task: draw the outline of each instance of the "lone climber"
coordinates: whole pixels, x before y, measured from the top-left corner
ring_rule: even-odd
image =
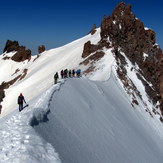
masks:
[[[19,110],[20,113],[23,109],[23,102],[25,102],[26,104],[26,102],[23,95],[22,94],[21,92],[18,98]]]

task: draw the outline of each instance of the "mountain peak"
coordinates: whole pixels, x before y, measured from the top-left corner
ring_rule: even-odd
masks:
[[[3,51],[3,52],[7,52],[8,53],[13,51],[17,51],[19,49],[19,45],[18,41],[15,41],[7,40],[5,47]]]
[[[4,49],[4,52],[8,53],[14,51],[16,51],[15,55],[12,56],[11,59],[17,62],[20,62],[26,60],[26,59],[29,60],[31,59],[31,51],[30,49],[26,49],[26,47],[24,46],[20,46],[18,42],[19,41],[15,41],[7,40],[6,45]],[[5,57],[4,58],[4,59],[8,59],[11,58],[7,56]]]
[[[125,12],[130,13],[131,11],[131,5],[130,4],[126,5],[125,2],[120,2],[115,8],[113,12],[114,15],[121,15],[122,12]]]
[[[163,116],[163,66],[163,59],[163,55],[162,51],[156,42],[156,35],[154,31],[148,28],[144,27],[144,23],[139,20],[134,14],[131,9],[131,4],[126,5],[124,2],[120,2],[115,8],[110,16],[108,18],[105,14],[101,24],[100,41],[95,45],[90,42],[85,43],[83,52],[82,57],[86,60],[81,63],[87,64],[95,61],[92,57],[96,55],[96,58],[100,59],[106,54],[100,55],[96,52],[103,52],[103,49],[110,49],[114,53],[117,66],[117,74],[119,78],[122,82],[128,93],[132,88],[136,92],[140,99],[141,95],[135,90],[135,86],[130,82],[131,80],[128,75],[127,65],[129,60],[135,69],[137,80],[139,80],[144,84],[145,92],[155,106],[156,106],[161,110]],[[136,101],[134,96],[132,101]],[[90,69],[93,70],[93,68]]]
[[[162,107],[163,99],[160,100],[160,97],[163,93],[161,85],[162,85],[163,81],[162,77],[163,73],[162,67],[163,65],[161,61],[163,58],[163,54],[161,49],[156,43],[156,35],[154,31],[150,29],[144,27],[144,23],[137,19],[131,10],[131,5],[126,5],[123,1],[117,5],[112,14],[108,17],[104,17],[101,24],[101,40],[105,40],[109,37],[112,43],[116,53],[117,62],[122,59],[120,51],[124,53],[131,62],[133,64],[139,66],[141,75],[148,81],[152,84],[153,88],[149,86],[149,85],[139,74],[139,78],[145,86],[146,92],[155,104],[158,100],[161,103],[160,108],[163,115],[163,109]],[[125,70],[120,69],[125,75]],[[124,62],[122,63],[121,67],[123,67]],[[145,54],[147,54],[145,58],[144,57]]]

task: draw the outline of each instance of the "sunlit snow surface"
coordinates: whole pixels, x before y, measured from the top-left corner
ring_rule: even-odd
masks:
[[[149,123],[147,119],[150,119],[157,122],[157,119],[152,119],[147,113],[144,117],[139,111],[132,108],[123,90],[118,85],[118,83],[112,75],[109,80],[105,82],[97,81],[92,81],[84,77],[80,78],[67,79],[52,87],[32,102],[30,107],[25,109],[20,113],[16,111],[0,120],[1,126],[0,141],[0,158],[1,162],[28,163],[53,163],[57,162],[68,163],[106,163],[110,162],[135,163],[140,162],[144,163],[149,162],[161,163],[163,155],[163,138],[160,134],[161,130],[161,125],[158,133],[153,125]]]
[[[34,130],[31,125],[33,120],[37,115],[37,119],[41,121],[43,116],[47,113],[50,98],[55,90],[59,89],[60,85],[57,85],[52,87],[48,90],[40,97],[33,103],[30,104],[30,107],[26,108],[21,112],[17,110],[5,117],[0,119],[0,141],[0,162],[3,163],[60,163],[60,161],[58,155],[55,151],[51,144],[50,144],[45,140],[44,140],[39,136],[36,134],[35,130]]]

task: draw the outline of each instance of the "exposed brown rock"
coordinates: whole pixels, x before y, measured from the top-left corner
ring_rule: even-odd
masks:
[[[9,57],[7,57],[7,56],[3,58],[3,60],[7,60],[11,58]]]
[[[5,52],[9,53],[7,52],[17,51],[15,55],[12,57],[10,58],[13,60],[17,62],[20,62],[26,60],[26,59],[29,60],[31,59],[31,50],[25,48],[27,47],[23,46],[19,46],[19,43],[16,41],[7,40],[6,45],[4,49],[4,53]],[[4,57],[6,58],[2,58],[5,59],[9,59],[9,57]]]
[[[134,104],[139,105],[138,101],[134,99],[132,99],[132,104]]]
[[[90,32],[88,32],[92,34],[91,35],[95,34],[97,30],[96,31],[96,27],[97,29],[96,24],[94,24]]]
[[[84,49],[83,50],[82,57],[84,58],[88,57],[91,53],[95,52],[98,48],[98,46],[96,45],[91,44],[91,43],[89,40],[88,42],[84,44]]]
[[[27,74],[28,70],[29,69],[24,69],[23,73],[20,78],[19,80],[20,80],[24,79]]]
[[[16,69],[14,73],[13,72],[12,76],[20,71],[19,69]]]
[[[19,45],[18,41],[15,41],[7,40],[5,47],[3,51],[3,52],[7,52],[8,53],[14,51],[18,51],[19,47]]]
[[[93,66],[88,67],[84,72],[83,70],[83,74],[87,74],[94,71],[95,67],[96,66],[91,65]]]
[[[4,96],[5,98],[4,88],[3,90],[2,85],[0,85],[0,113],[2,109],[1,101],[2,103]]]
[[[45,51],[45,46],[43,44],[42,46],[38,46],[38,54],[39,54]]]
[[[161,97],[160,104],[160,108],[163,116],[163,72],[160,78],[160,91]]]
[[[155,44],[156,39],[155,32],[150,29],[148,29],[144,28],[144,24],[139,20],[135,17],[135,16],[131,11],[131,5],[127,5],[123,2],[120,2],[109,17],[104,16],[104,17],[101,24],[101,40],[105,41],[109,37],[112,42],[113,45],[115,50],[118,50],[118,48],[121,48],[121,51],[125,53],[128,58],[133,64],[137,64],[140,68],[140,71],[141,75],[138,75],[139,79],[144,83],[145,87],[147,93],[155,104],[158,100],[161,103],[160,108],[163,114],[163,108],[162,103],[163,99],[162,94],[163,94],[162,87],[163,78],[162,80],[163,68],[163,63],[162,65],[163,55],[162,50],[160,49],[158,45]],[[122,56],[118,55],[117,55],[117,61]],[[144,57],[144,53],[148,54],[148,55],[145,59]],[[152,83],[152,88],[148,84],[148,83]],[[145,77],[146,81],[143,79]],[[142,74],[143,78],[141,76]]]
[[[160,78],[160,92],[162,99],[163,97],[163,73]]]
[[[82,62],[79,64],[82,64],[87,65],[88,63],[100,60],[104,55],[105,53],[101,51],[98,51],[96,52],[90,56]]]
[[[29,61],[31,58],[31,50],[28,49],[27,51],[25,46],[21,46],[17,52],[11,59],[17,62],[19,62],[23,61],[27,59]]]

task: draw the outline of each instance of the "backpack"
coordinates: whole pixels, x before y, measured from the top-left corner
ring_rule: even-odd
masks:
[[[58,73],[56,73],[54,77],[56,79],[58,79]]]
[[[23,99],[24,97],[23,96],[19,96],[18,99],[18,104],[22,104],[23,103]]]

